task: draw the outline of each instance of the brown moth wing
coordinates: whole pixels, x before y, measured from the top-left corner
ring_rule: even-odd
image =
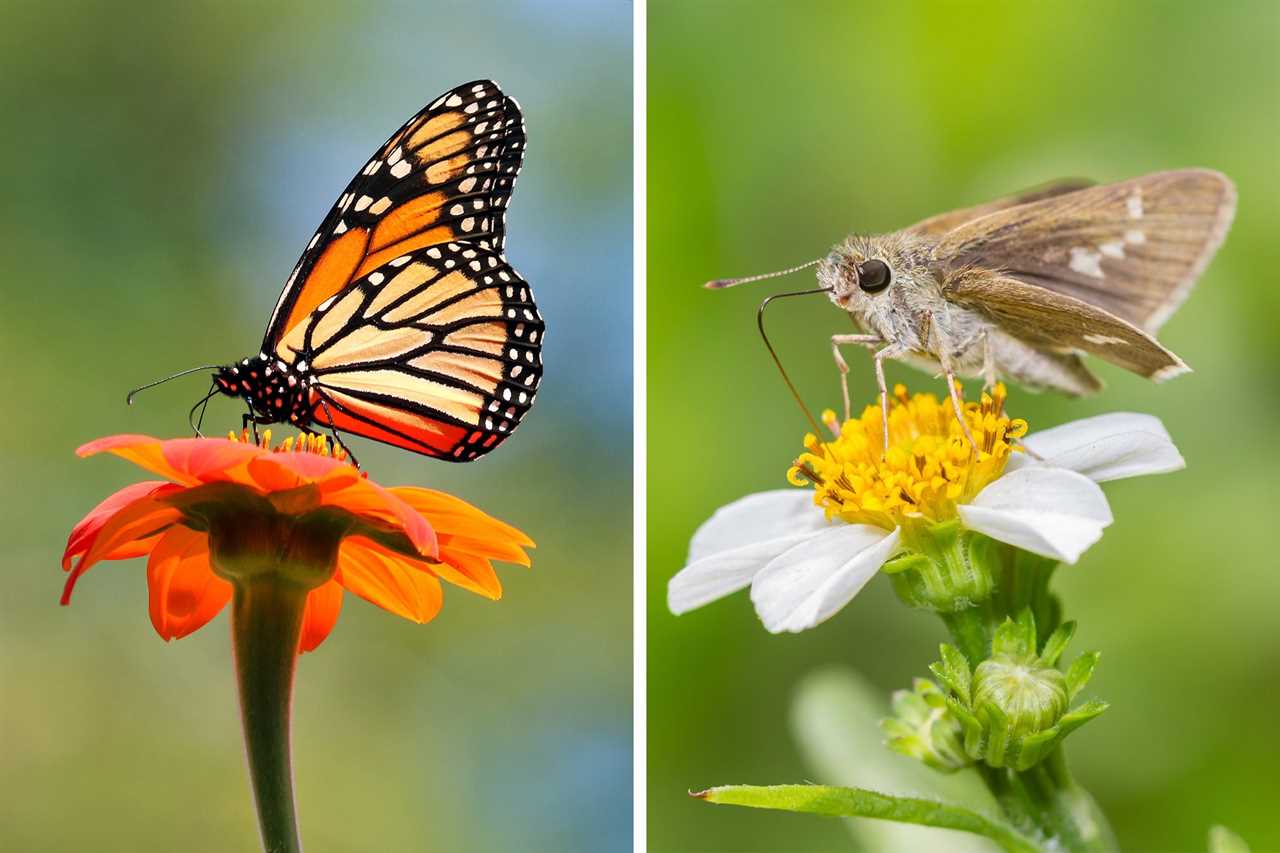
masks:
[[[1038,348],[1055,353],[1068,349],[1081,350],[1158,382],[1189,371],[1183,361],[1148,334],[1124,319],[1074,297],[1011,278],[971,268],[948,276],[942,286],[948,299],[986,313],[1004,331]]]
[[[1092,186],[1094,182],[1083,179],[1069,178],[1040,185],[1019,193],[997,199],[990,202],[933,216],[905,229],[909,233],[927,236],[940,236],[970,221],[1004,209],[1061,195]]]
[[[936,248],[936,259],[951,268],[980,267],[1092,304],[1149,332],[1155,332],[1182,302],[1224,238],[1234,214],[1237,193],[1231,181],[1216,171],[1192,169],[1157,173],[1114,184],[1094,187],[995,212],[964,224],[943,236]]]

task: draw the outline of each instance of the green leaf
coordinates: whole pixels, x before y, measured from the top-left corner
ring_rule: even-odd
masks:
[[[1208,853],[1250,853],[1250,848],[1242,838],[1224,826],[1216,825],[1210,829],[1208,840]]]
[[[920,798],[894,796],[864,789],[813,785],[739,786],[716,787],[691,795],[713,803],[796,812],[829,816],[873,818],[961,831],[984,836],[1000,844],[1003,849],[1017,853],[1041,853],[1041,848],[1003,821],[954,804]]]

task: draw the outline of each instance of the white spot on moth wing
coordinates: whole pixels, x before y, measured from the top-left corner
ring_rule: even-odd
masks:
[[[1146,237],[1145,232],[1135,229],[1126,231],[1124,238],[1125,242],[1134,245],[1140,245],[1146,243]]]
[[[1099,246],[1099,251],[1105,256],[1122,260],[1125,256],[1125,244],[1120,241],[1114,241],[1112,242],[1104,243]]]
[[[463,99],[459,95],[455,94],[449,97],[445,102],[445,105],[452,108],[460,105],[463,103]]]
[[[392,165],[399,163],[402,159],[403,155],[403,149],[401,146],[397,146],[390,154],[387,159],[387,162]]]
[[[371,205],[373,201],[372,197],[365,195],[361,195],[354,205],[354,209],[356,212],[360,212],[366,209]]]
[[[392,206],[391,198],[384,196],[372,205],[369,207],[369,213],[376,215],[380,215]]]
[[[335,235],[339,235],[346,232],[348,228],[345,221],[340,221],[334,230]]]
[[[400,179],[404,178],[411,171],[411,166],[407,160],[401,160],[391,167],[390,172],[395,178]]]
[[[368,275],[367,279],[370,284],[376,286],[381,285],[385,278],[383,274],[379,272],[373,272]]]
[[[389,262],[390,265],[397,268],[401,267],[408,263],[411,259],[411,255],[403,255]]]
[[[1098,252],[1084,247],[1073,247],[1070,251],[1069,267],[1080,274],[1102,279],[1104,275],[1100,265],[1102,255]]]
[[[1142,219],[1144,212],[1142,197],[1140,191],[1136,191],[1126,199],[1126,203],[1129,215],[1131,219]]]
[[[1087,341],[1099,345],[1122,345],[1127,342],[1122,338],[1101,334],[1086,334],[1082,337]]]

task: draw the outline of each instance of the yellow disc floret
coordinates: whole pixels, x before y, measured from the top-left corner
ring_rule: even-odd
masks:
[[[270,429],[265,430],[254,440],[247,428],[238,433],[233,431],[228,433],[228,440],[250,444],[256,443],[259,447],[277,452],[301,452],[324,456],[330,456],[340,461],[345,461],[348,457],[347,451],[335,443],[331,444],[327,435],[312,433],[300,433],[296,438],[291,436],[284,439],[272,447],[272,433]]]
[[[925,392],[909,397],[903,385],[897,385],[889,402],[888,447],[884,446],[881,407],[868,405],[860,416],[846,421],[837,430],[835,413],[823,412],[823,420],[837,437],[827,442],[810,433],[805,438],[806,453],[802,454],[788,471],[788,481],[797,486],[810,485],[815,488],[815,503],[823,508],[828,518],[875,525],[888,530],[916,520],[931,524],[956,518],[955,506],[966,502],[1003,473],[1011,452],[1022,450],[1013,442],[1027,433],[1027,422],[1004,415],[1005,387],[1000,383],[979,401],[964,404],[965,418],[977,449],[971,444],[949,403]]]

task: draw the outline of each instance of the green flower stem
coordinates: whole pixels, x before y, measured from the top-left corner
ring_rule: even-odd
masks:
[[[297,651],[308,590],[277,575],[259,575],[235,581],[232,611],[233,644],[248,764],[265,853],[301,853],[294,801],[290,749],[290,710]]]
[[[989,656],[991,651],[991,641],[996,623],[989,607],[980,605],[968,607],[957,611],[939,613],[951,636],[955,645],[967,657],[971,668],[975,667]]]
[[[1040,764],[1026,771],[1019,772],[1004,768],[993,768],[980,762],[977,766],[986,784],[996,798],[1006,816],[1023,831],[1042,835],[1053,840],[1055,848],[1076,853],[1115,853],[1119,848],[1109,824],[1091,796],[1073,780],[1067,770],[1063,753],[1059,747]]]

